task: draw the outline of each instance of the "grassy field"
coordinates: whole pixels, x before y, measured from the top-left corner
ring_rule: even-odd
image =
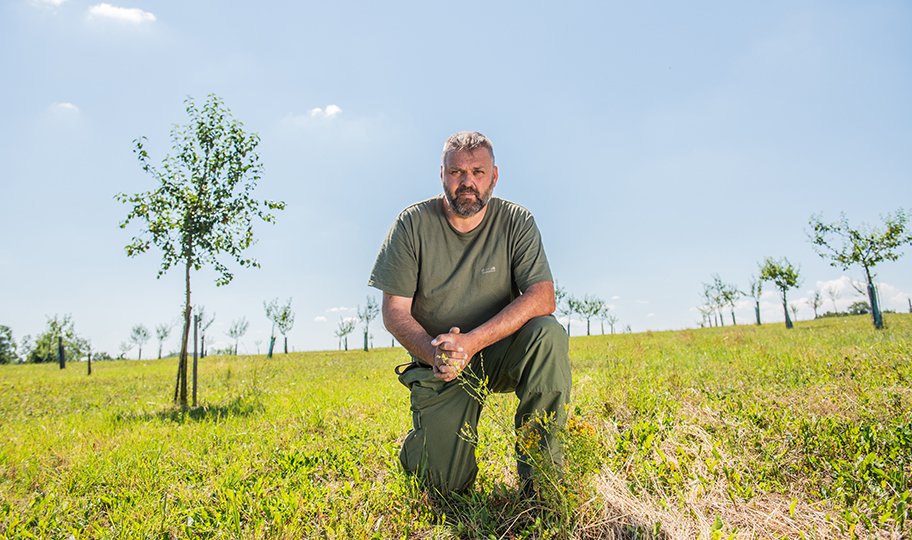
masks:
[[[773,325],[572,338],[574,376],[572,416],[563,434],[568,462],[562,481],[546,488],[538,504],[519,499],[513,462],[512,395],[494,395],[486,406],[480,429],[480,473],[474,494],[447,501],[433,501],[398,469],[397,448],[410,423],[407,394],[391,370],[405,358],[401,348],[359,352],[302,353],[264,357],[210,357],[201,362],[200,407],[183,413],[171,406],[176,361],[120,361],[96,363],[89,378],[82,363],[61,370],[53,365],[0,366],[0,538],[707,538],[910,538],[912,521],[912,315],[887,314],[887,330],[875,332],[864,316],[801,322],[792,331]]]

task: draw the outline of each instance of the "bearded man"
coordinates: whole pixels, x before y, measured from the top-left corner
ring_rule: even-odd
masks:
[[[412,425],[399,454],[403,467],[443,494],[469,490],[477,475],[475,445],[477,425],[485,396],[491,392],[514,392],[519,400],[514,420],[516,429],[535,436],[526,438],[540,445],[538,454],[559,467],[562,452],[554,434],[564,424],[571,383],[567,335],[552,314],[555,309],[553,280],[538,229],[531,213],[520,205],[492,196],[499,177],[491,141],[479,132],[459,132],[448,138],[443,148],[440,172],[443,194],[410,206],[399,214],[381,247],[368,284],[383,291],[382,312],[385,327],[409,352],[413,361],[397,368],[400,382],[409,388]],[[532,492],[533,461],[529,446],[517,443],[517,467],[523,494]]]

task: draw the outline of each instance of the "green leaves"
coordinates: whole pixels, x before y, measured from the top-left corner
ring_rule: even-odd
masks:
[[[808,235],[817,252],[822,258],[829,259],[832,266],[847,269],[856,264],[868,269],[884,261],[896,261],[901,254],[899,249],[912,242],[912,231],[908,227],[910,215],[901,209],[885,216],[882,228],[872,227],[866,224],[857,227],[851,227],[844,213],[840,215],[840,219],[832,223],[825,223],[819,215],[812,216],[809,221],[811,231]]]
[[[146,146],[146,137],[134,140],[134,151],[144,171],[157,183],[155,189],[130,195],[120,192],[115,199],[132,207],[120,227],[124,228],[136,220],[145,227],[124,247],[129,257],[146,252],[153,244],[163,252],[159,277],[176,264],[183,263],[195,269],[210,265],[218,272],[217,285],[225,285],[235,277],[222,260],[226,256],[242,267],[257,267],[259,262],[241,254],[254,243],[253,222],[257,219],[270,223],[276,222],[273,212],[285,209],[285,202],[253,199],[252,195],[262,175],[262,165],[256,152],[260,139],[258,135],[244,132],[243,124],[235,120],[221,98],[211,93],[200,107],[189,96],[184,103],[189,120],[186,125],[174,125],[171,132],[172,154],[166,155],[159,166],[152,165]]]

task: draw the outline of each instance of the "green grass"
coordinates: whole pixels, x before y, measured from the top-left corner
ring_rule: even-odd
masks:
[[[176,361],[118,361],[94,363],[94,375],[86,377],[85,364],[71,364],[63,371],[52,365],[0,366],[0,537],[9,538],[367,538],[457,537],[480,538],[751,538],[898,537],[912,530],[912,316],[887,314],[887,330],[875,332],[864,316],[798,323],[792,332],[773,325],[572,338],[574,378],[571,418],[564,433],[567,461],[564,479],[535,505],[519,500],[513,471],[512,395],[495,395],[485,407],[479,435],[480,474],[474,494],[447,501],[434,501],[398,469],[398,445],[409,426],[408,396],[391,369],[405,357],[401,348],[361,352],[296,353],[267,360],[262,357],[211,357],[200,362],[200,407],[183,412],[171,406]]]

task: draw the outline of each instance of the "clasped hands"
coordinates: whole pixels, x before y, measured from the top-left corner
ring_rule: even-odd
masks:
[[[439,335],[430,342],[435,349],[432,367],[435,377],[446,382],[451,381],[458,377],[468,364],[476,352],[471,339],[467,334],[461,334],[459,327],[452,327],[448,333]]]

